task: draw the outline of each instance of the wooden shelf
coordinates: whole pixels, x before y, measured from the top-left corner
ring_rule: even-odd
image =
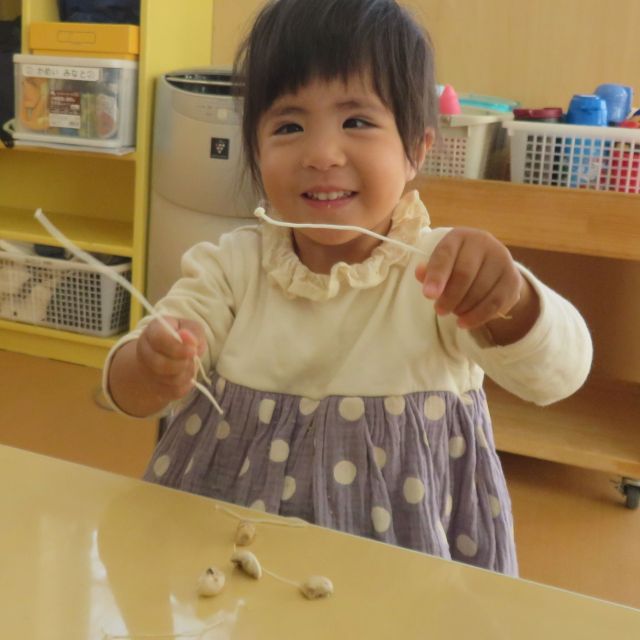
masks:
[[[633,478],[640,479],[640,388],[634,384],[605,382],[589,384],[567,399],[547,407],[540,407],[524,402],[487,380],[485,387],[493,422],[495,439],[498,450]]]
[[[409,187],[418,189],[429,210],[433,226],[459,226],[478,227],[489,231],[508,245],[537,249],[627,260],[640,260],[640,196],[636,195],[575,189],[516,184],[508,182],[419,176]]]
[[[94,367],[101,368],[109,350],[117,342],[118,336],[106,338],[97,337],[45,328],[23,323],[13,322],[0,319],[0,348],[10,348],[11,351],[20,353]]]
[[[70,215],[45,212],[48,218],[68,237],[76,244],[87,251],[130,257],[133,257],[133,228],[131,223]],[[0,218],[2,222],[0,233],[1,239],[53,245],[59,245],[35,219],[31,210],[0,207]]]
[[[18,155],[24,153],[31,154],[50,155],[62,157],[107,158],[117,161],[132,162],[136,162],[136,151],[120,155],[89,150],[85,148],[81,149],[77,148],[62,149],[43,147],[21,146],[17,145],[12,148],[7,148],[4,144],[0,144],[0,152],[10,153]]]

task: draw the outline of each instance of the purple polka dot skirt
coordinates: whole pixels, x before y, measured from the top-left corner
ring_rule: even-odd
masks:
[[[372,397],[331,396],[318,401],[296,396],[256,391],[218,378],[211,387],[224,411],[222,417],[200,393],[174,417],[156,449],[144,477],[159,484],[286,516],[296,516],[313,523],[511,575],[517,575],[511,506],[501,465],[495,450],[484,392],[480,390],[460,396],[450,392],[418,392],[402,396]]]

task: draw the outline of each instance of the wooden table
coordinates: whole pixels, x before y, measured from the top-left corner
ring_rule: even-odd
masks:
[[[3,566],[0,575],[0,638],[27,640],[99,640],[126,635],[133,638],[197,632],[224,614],[237,613],[236,620],[194,637],[243,639],[326,638],[372,639],[419,638],[494,640],[499,639],[638,639],[640,632],[640,611],[612,604],[310,525],[298,528],[260,524],[251,549],[267,569],[296,581],[318,573],[332,578],[336,593],[327,600],[306,601],[294,587],[265,576],[257,582],[233,570],[229,562],[237,521],[216,507],[222,503],[8,447],[0,447],[2,526],[0,530],[0,550]],[[195,586],[199,575],[211,563],[228,573],[225,592],[212,599],[198,599]],[[233,507],[234,512],[260,517],[265,515]]]

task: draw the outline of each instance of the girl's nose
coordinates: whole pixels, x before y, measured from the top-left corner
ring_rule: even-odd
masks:
[[[305,147],[302,164],[304,168],[311,168],[322,171],[337,167],[343,166],[346,162],[346,154],[337,136],[325,135],[317,135],[309,139]]]

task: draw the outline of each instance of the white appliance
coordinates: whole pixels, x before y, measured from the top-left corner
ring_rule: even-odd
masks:
[[[237,100],[231,94],[231,76],[229,71],[201,68],[173,72],[163,75],[157,82],[154,127],[148,249],[147,294],[152,304],[164,295],[180,275],[180,258],[187,249],[201,241],[217,242],[221,234],[242,225],[255,223],[252,213],[259,201],[243,168],[243,155],[241,137],[241,115]]]

